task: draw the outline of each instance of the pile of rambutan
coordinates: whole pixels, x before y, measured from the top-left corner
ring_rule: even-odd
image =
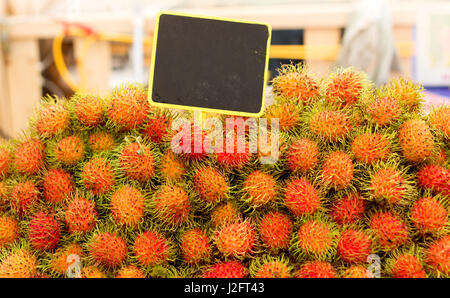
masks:
[[[384,86],[376,87],[360,72],[352,68],[340,69],[325,77],[319,77],[300,65],[284,65],[272,82],[274,103],[267,108],[263,118],[279,120],[279,156],[273,163],[261,162],[268,154],[259,146],[252,152],[250,129],[240,129],[243,138],[230,142],[244,150],[219,145],[222,151],[211,151],[210,129],[196,122],[192,113],[159,108],[149,105],[145,88],[132,84],[121,86],[105,97],[78,93],[68,99],[45,97],[21,137],[0,143],[0,277],[19,277],[148,278],[152,277],[211,278],[367,278],[382,277],[403,278],[450,277],[450,235],[449,106],[436,107],[427,116],[422,110],[423,92],[421,85],[406,79],[394,79]],[[189,120],[183,133],[172,124],[182,117]],[[226,116],[218,116],[225,129]],[[194,149],[191,153],[174,149]],[[176,146],[173,140],[184,136]],[[231,117],[244,122],[249,118]]]

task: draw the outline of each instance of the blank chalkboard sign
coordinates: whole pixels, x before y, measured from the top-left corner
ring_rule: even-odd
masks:
[[[267,24],[163,12],[158,15],[156,22],[149,87],[149,99],[152,104],[158,106],[192,110],[198,110],[245,116],[259,117],[262,113],[264,106],[264,92],[267,76],[268,52],[270,43],[271,27]]]

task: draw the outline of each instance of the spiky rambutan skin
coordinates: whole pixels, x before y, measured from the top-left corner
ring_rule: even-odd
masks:
[[[242,220],[242,214],[234,203],[229,201],[225,203],[216,207],[211,213],[211,224],[213,228],[217,228],[225,226],[234,223],[236,223]]]
[[[450,195],[450,171],[445,168],[441,166],[435,165],[425,165],[418,171],[417,176],[418,185],[422,188],[426,189],[430,189],[434,192],[441,193],[445,195]]]
[[[273,104],[268,107],[265,113],[265,118],[267,118],[268,124],[271,123],[271,119],[278,119],[279,123],[279,130],[283,132],[292,130],[297,126],[300,120],[300,116],[299,111],[296,106],[290,103],[286,102],[279,103]]]
[[[59,169],[51,169],[45,176],[43,182],[43,195],[46,201],[53,203],[59,203],[71,194],[75,190],[75,185],[69,172]]]
[[[381,168],[373,174],[371,179],[369,188],[371,195],[375,200],[380,201],[384,201],[391,205],[397,204],[404,196],[406,192],[405,183],[404,179],[399,171],[395,169],[391,168]]]
[[[352,159],[344,152],[338,151],[336,152],[332,152],[325,160],[322,168],[321,177],[323,183],[336,189],[339,190],[347,188],[351,183],[353,179],[353,173],[354,169]]]
[[[224,140],[222,148],[222,152],[216,152],[216,159],[220,166],[229,169],[240,169],[250,161],[252,155],[250,152],[249,146],[247,142],[235,136],[231,141],[226,138]],[[231,153],[227,148],[227,144],[230,144],[233,143],[233,147]]]
[[[265,244],[269,250],[276,251],[286,249],[290,246],[289,245],[293,230],[293,225],[292,221],[289,216],[281,212],[275,211],[271,211],[265,215],[261,220],[259,227],[259,233],[261,241]]]
[[[133,85],[128,85],[114,91],[114,92],[108,106],[107,113],[109,120],[117,126],[120,130],[127,131],[134,129],[142,125],[146,119],[150,110],[150,106],[145,91],[137,86]]]
[[[8,149],[0,147],[0,178],[2,178],[6,176],[9,173],[12,162],[12,155],[10,151]]]
[[[438,277],[442,276],[449,277],[450,275],[450,235],[446,235],[440,239],[433,242],[428,247],[425,252],[425,262],[428,266],[430,270],[433,275]]]
[[[318,162],[319,153],[319,149],[316,142],[306,138],[302,138],[293,142],[291,146],[289,147],[287,155],[287,161],[288,167],[292,172],[299,171],[304,173],[313,169],[317,166]]]
[[[146,277],[144,272],[139,268],[135,266],[131,265],[129,265],[121,268],[117,273],[116,278],[144,278]]]
[[[409,253],[405,253],[395,257],[389,269],[391,274],[393,278],[426,278],[427,276],[426,272],[422,265],[421,261],[415,256]]]
[[[167,262],[170,258],[171,253],[170,250],[170,245],[167,239],[163,235],[158,232],[154,231],[148,231],[139,235],[136,239],[133,247],[135,256],[137,260],[141,265],[150,267]]]
[[[145,203],[145,198],[143,194],[136,188],[132,186],[128,185],[123,185],[112,194],[110,202],[110,208],[112,217],[115,222],[120,225],[124,225],[130,227],[135,227],[141,222],[144,215]]]
[[[351,106],[358,102],[364,87],[363,82],[364,78],[362,73],[356,71],[351,69],[346,69],[344,70],[332,75],[332,77],[326,88],[325,98],[329,102],[336,106],[341,107]]]
[[[189,124],[191,125],[184,126],[178,130],[172,139],[171,143],[173,152],[174,152],[189,160],[197,161],[202,160],[207,157],[207,152],[211,149],[206,145],[209,143],[209,139],[207,136],[207,132],[200,127],[194,123]]]
[[[215,233],[214,240],[215,244],[217,248],[224,256],[229,257],[242,258],[249,255],[253,252],[256,245],[256,234],[252,225],[250,221],[243,221],[241,222],[235,223],[224,227],[220,230]]]
[[[183,259],[186,263],[191,264],[198,264],[204,261],[209,259],[211,255],[211,248],[207,234],[203,231],[199,229],[191,229],[183,234],[180,240],[181,251]]]
[[[23,215],[27,214],[31,206],[39,200],[39,191],[35,185],[32,181],[27,181],[23,182],[20,182],[12,188],[11,197],[11,206],[12,210],[22,216]]]
[[[344,278],[374,278],[374,276],[368,269],[361,265],[352,265],[343,272],[342,271],[341,277]]]
[[[103,272],[97,267],[93,266],[84,266],[81,271],[81,274],[82,278],[107,278],[107,275]]]
[[[391,153],[390,144],[389,140],[383,135],[378,133],[367,132],[357,136],[353,141],[351,148],[352,153],[354,157],[358,162],[366,164],[373,164],[378,161],[384,161],[388,158]]]
[[[315,79],[308,75],[303,67],[299,65],[282,65],[281,69],[279,69],[279,75],[275,77],[272,81],[273,92],[277,95],[294,101],[298,103],[309,104],[317,100],[320,95],[320,85]]]
[[[422,234],[432,233],[436,233],[444,229],[448,222],[447,218],[448,216],[447,211],[440,201],[435,198],[431,197],[423,197],[416,201],[413,205],[410,212],[410,218],[415,228]]]
[[[229,186],[223,175],[217,170],[210,166],[206,166],[202,168],[195,171],[193,178],[193,182],[195,188],[199,194],[201,199],[208,204],[213,204],[227,197],[229,190]]]
[[[5,182],[1,181],[0,182],[0,213],[2,209],[2,208],[6,207],[10,200],[9,193],[9,187]]]
[[[408,111],[415,112],[419,110],[423,101],[423,92],[422,94],[423,89],[420,85],[408,79],[402,78],[392,79],[387,86],[388,94],[392,97],[396,99],[400,102],[406,107]]]
[[[0,249],[12,243],[19,238],[20,234],[18,222],[13,218],[5,215],[1,215],[3,216],[0,216]]]
[[[37,173],[42,167],[44,163],[45,157],[45,147],[44,143],[40,140],[32,138],[29,138],[18,145],[15,152],[14,157],[14,165],[17,171],[21,174],[29,175],[33,175]]]
[[[261,264],[256,264],[261,262],[256,261],[252,263],[251,271],[251,276],[254,278],[290,278],[292,274],[291,273],[291,269],[287,262],[282,259],[274,259],[270,258],[266,260],[262,260]]]
[[[59,222],[56,220],[55,216],[51,214],[47,214],[41,211],[32,216],[28,226],[29,232],[28,238],[31,245],[34,249],[44,251],[49,251],[54,249],[57,245],[61,237],[61,230]]]
[[[88,139],[88,142],[91,149],[94,153],[98,153],[111,150],[114,149],[115,145],[115,141],[113,136],[111,133],[104,131],[98,131],[100,132],[95,132],[90,135]]]
[[[203,274],[203,278],[245,278],[248,276],[248,272],[247,268],[243,266],[243,264],[237,261],[229,261],[227,262],[223,262],[217,263],[207,268]]]
[[[366,110],[367,113],[371,122],[380,126],[385,126],[391,124],[399,119],[402,112],[399,102],[395,99],[386,95],[385,97],[377,97],[367,105]]]
[[[252,207],[259,207],[267,204],[274,201],[277,195],[276,182],[274,178],[271,175],[259,170],[256,170],[249,174],[244,180],[242,189],[244,194],[242,199]]]
[[[97,262],[102,265],[106,267],[114,268],[120,266],[126,258],[128,250],[126,241],[122,238],[116,234],[107,232],[102,232],[95,235],[89,244],[89,248],[90,256]]]
[[[305,221],[300,227],[297,233],[294,243],[294,253],[301,257],[303,256],[316,259],[326,259],[332,255],[336,249],[339,233],[332,223],[328,223],[319,219],[314,219],[314,218]]]
[[[396,248],[408,242],[409,238],[409,231],[407,226],[402,220],[392,213],[388,211],[380,211],[375,213],[374,213],[370,219],[369,226],[374,231],[376,239],[381,249],[385,251],[391,251]]]
[[[334,221],[340,225],[346,224],[350,224],[354,223],[363,218],[364,213],[366,208],[366,201],[358,194],[350,194],[336,201],[331,208],[330,215]]]
[[[90,95],[82,95],[78,96],[74,105],[74,112],[77,120],[83,125],[87,127],[95,127],[99,125],[103,122],[104,113],[102,100],[99,97]]]
[[[75,259],[71,259],[68,257],[72,255],[76,255],[81,258],[83,255],[82,249],[80,245],[75,243],[73,243],[68,245],[57,250],[54,254],[50,262],[51,270],[59,275],[66,276],[67,270],[75,261]]]
[[[331,142],[337,141],[343,138],[348,134],[351,129],[349,118],[344,112],[338,111],[327,110],[327,111],[318,112],[311,117],[309,121],[309,127],[312,132],[313,133],[320,138],[325,140]]]
[[[56,160],[65,165],[69,166],[73,166],[80,162],[84,158],[85,152],[85,145],[82,139],[79,136],[73,135],[64,138],[59,141],[56,145],[54,149],[54,155]]]
[[[312,261],[304,264],[294,275],[295,278],[336,278],[338,277],[336,271],[333,267],[329,262],[321,261]]]
[[[150,118],[145,125],[145,126],[141,132],[144,136],[146,136],[154,143],[161,143],[165,137],[169,136],[171,133],[172,118],[165,114],[161,114]]]
[[[421,162],[428,158],[432,156],[433,152],[434,144],[433,136],[430,129],[424,120],[416,119],[411,119],[404,122],[399,129],[398,134],[399,143],[402,151],[403,155],[408,162],[415,163]]]
[[[175,181],[180,180],[182,176],[186,173],[186,169],[183,163],[179,160],[177,158],[171,151],[169,151],[164,155],[162,157],[160,163],[160,172],[163,178],[169,181]]]
[[[309,181],[304,178],[299,178],[293,180],[289,183],[285,189],[284,196],[284,201],[287,208],[296,216],[300,216],[306,214],[311,214],[318,210],[321,204],[321,200],[317,191],[314,187]]]
[[[0,267],[0,278],[32,278],[36,276],[37,270],[37,260],[35,256],[30,252],[24,249],[19,249],[8,256],[1,262]]]
[[[84,233],[89,231],[93,229],[96,223],[97,217],[97,213],[94,202],[81,197],[76,197],[69,203],[65,212],[65,221],[68,228],[69,233]]]
[[[69,126],[70,122],[70,116],[68,111],[63,105],[58,103],[59,104],[46,104],[43,108],[39,113],[38,118],[36,122],[36,129],[39,135],[46,138],[53,137],[63,131]]]
[[[155,159],[152,152],[150,147],[147,145],[141,144],[137,142],[133,142],[126,146],[120,153],[119,158],[119,162],[120,168],[124,173],[127,178],[143,183],[147,182],[151,180],[155,173]]]
[[[190,201],[188,196],[184,189],[178,186],[174,185],[164,185],[155,195],[153,199],[153,207],[156,217],[163,223],[169,226],[177,227],[183,224],[188,220],[191,207]]]
[[[115,184],[115,178],[113,169],[109,162],[105,159],[101,157],[94,157],[86,163],[83,168],[81,175],[83,184],[88,191],[95,195],[102,195],[110,191]]]
[[[446,138],[450,138],[450,121],[447,119],[450,119],[450,106],[442,106],[431,113],[428,118],[428,122],[430,123],[430,126],[438,131]]]
[[[366,262],[367,258],[372,252],[372,241],[368,235],[361,231],[353,229],[346,229],[341,233],[337,248],[337,253],[342,260],[347,263],[351,263]]]

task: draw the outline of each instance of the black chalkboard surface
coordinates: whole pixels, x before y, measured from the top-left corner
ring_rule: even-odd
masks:
[[[258,116],[262,113],[264,105],[264,91],[266,78],[271,31],[270,26],[265,24],[214,18],[168,13],[160,13],[157,19],[152,60],[152,66],[150,72],[149,97],[151,103],[160,106],[219,112],[230,114],[249,116]]]

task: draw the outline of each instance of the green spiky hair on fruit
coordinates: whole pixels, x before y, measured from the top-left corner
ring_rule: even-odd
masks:
[[[424,266],[422,249],[414,245],[409,247],[398,249],[391,253],[391,256],[388,258],[386,266],[387,270],[387,274],[391,277],[396,278],[426,278],[427,276]]]
[[[397,78],[391,80],[387,85],[387,93],[391,96],[396,99],[404,105],[409,111],[417,113],[422,108],[424,95],[423,92],[423,87],[417,83],[414,82],[409,79],[401,78]]]
[[[288,260],[282,255],[278,257],[274,257],[267,255],[253,260],[249,268],[251,277],[256,278],[288,278],[292,277],[292,273],[293,267],[289,264],[289,260]]]

